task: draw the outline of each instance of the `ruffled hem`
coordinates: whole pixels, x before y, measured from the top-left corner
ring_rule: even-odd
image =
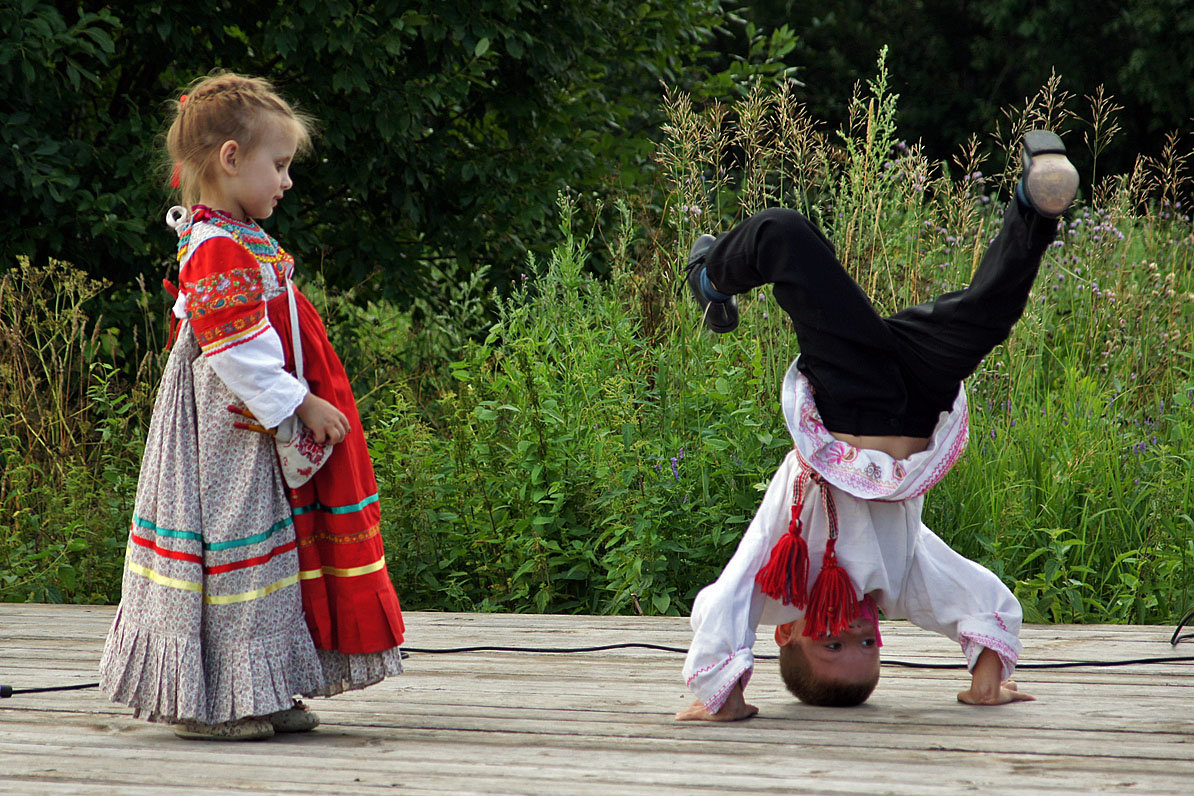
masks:
[[[142,628],[126,618],[123,605],[118,611],[111,630],[108,635],[100,665],[100,687],[112,701],[133,707],[136,716],[152,721],[173,721],[202,715],[205,696],[201,642],[197,635],[176,635]]]
[[[968,404],[964,386],[960,387],[950,412],[942,412],[926,449],[900,461],[881,451],[857,448],[834,437],[825,427],[816,406],[808,380],[798,370],[795,360],[785,374],[781,399],[786,423],[800,458],[835,487],[863,500],[903,501],[923,495],[947,473],[965,449],[968,439]]]
[[[318,690],[323,681],[323,667],[304,624],[270,637],[250,639],[233,647],[205,649],[199,635],[173,635],[137,625],[119,612],[107,641],[101,665],[101,687],[112,701],[132,706],[136,718],[154,722],[174,722],[190,720],[212,725],[251,716],[261,716],[291,707],[294,695]],[[217,702],[209,702],[209,695],[222,695]]]
[[[308,691],[304,691],[303,696],[311,697],[322,696],[332,696],[346,691],[360,689],[376,684],[387,677],[396,676],[403,673],[403,669],[400,649],[396,647],[378,653],[348,654],[330,650],[316,650],[319,660],[322,665],[324,686]]]

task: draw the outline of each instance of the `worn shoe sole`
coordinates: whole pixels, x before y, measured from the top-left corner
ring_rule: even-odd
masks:
[[[712,331],[719,334],[730,333],[737,328],[739,321],[736,298],[732,296],[726,302],[711,302],[705,295],[700,285],[700,278],[703,268],[694,266],[712,247],[716,239],[712,234],[702,234],[694,243],[690,251],[688,262],[687,282],[690,292],[702,310],[704,323]]]
[[[1024,171],[1022,181],[1025,197],[1036,212],[1042,216],[1053,218],[1060,217],[1069,207],[1075,198],[1079,181],[1077,171],[1067,158],[1064,145],[1055,133],[1039,130],[1026,133],[1023,139],[1022,160]]]
[[[304,705],[299,704],[292,708],[270,714],[265,717],[272,726],[273,730],[278,733],[293,733],[310,731],[319,726],[320,720],[317,714],[310,710]]]
[[[275,729],[265,717],[248,717],[239,720],[217,724],[205,724],[197,722],[185,722],[173,725],[174,733],[180,738],[192,740],[239,741],[267,740],[275,735]]]

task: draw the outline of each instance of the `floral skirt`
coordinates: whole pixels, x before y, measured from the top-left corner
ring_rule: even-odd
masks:
[[[364,655],[317,650],[305,620],[300,593],[299,553],[293,515],[271,437],[235,428],[229,405],[243,406],[203,358],[189,326],[184,324],[168,360],[151,419],[130,531],[120,606],[106,642],[100,668],[101,687],[114,701],[133,706],[136,716],[153,721],[192,720],[212,724],[289,708],[295,695],[323,695],[365,686],[402,670],[398,649]]]

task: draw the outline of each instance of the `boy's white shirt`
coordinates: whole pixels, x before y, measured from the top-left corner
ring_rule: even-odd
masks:
[[[710,714],[719,711],[736,682],[746,685],[753,670],[753,648],[759,623],[776,625],[800,619],[804,612],[761,594],[754,575],[768,562],[773,546],[789,528],[795,483],[805,461],[830,483],[826,488],[811,483],[801,518],[810,558],[809,584],[817,576],[829,533],[819,490],[829,488],[836,504],[839,533],[835,552],[860,597],[870,593],[888,619],[902,618],[958,641],[971,669],[983,647],[993,649],[1002,660],[1004,680],[1012,674],[1020,651],[1019,632],[1023,614],[1017,600],[994,573],[955,552],[921,522],[924,492],[947,471],[965,446],[968,425],[965,391],[961,388],[951,412],[942,412],[928,449],[899,462],[879,451],[856,449],[832,437],[820,423],[810,387],[793,363],[784,382],[783,411],[797,446],[784,458],[736,551],[717,580],[698,593],[690,619],[694,634],[684,666],[685,681]]]

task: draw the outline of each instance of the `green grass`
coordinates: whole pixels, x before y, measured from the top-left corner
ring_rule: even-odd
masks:
[[[669,122],[657,157],[667,196],[623,195],[585,221],[574,199],[560,197],[563,242],[500,299],[450,268],[433,275],[446,285],[443,306],[404,311],[309,285],[361,394],[383,501],[383,530],[394,580],[407,608],[681,614],[732,553],[772,473],[790,446],[778,403],[779,378],[798,351],[789,323],[766,290],[740,298],[742,325],[732,336],[709,336],[679,287],[687,246],[699,231],[721,231],[763,206],[795,206],[825,226],[847,268],[885,313],[966,285],[1016,179],[1016,140],[1028,126],[1068,124],[1067,143],[1109,144],[1108,99],[1092,100],[1088,122],[1067,110],[1055,81],[1008,115],[992,138],[966,141],[950,164],[932,162],[898,138],[896,105],[881,62],[877,78],[856,92],[846,128],[827,132],[786,92],[755,92],[735,105],[696,108],[682,94],[668,97]],[[1180,157],[1169,151],[1126,175],[1105,176],[1083,198],[1045,259],[1025,317],[970,379],[971,443],[963,458],[926,499],[925,522],[959,551],[991,567],[1015,590],[1030,621],[1170,622],[1194,600],[1191,452],[1194,448],[1194,361],[1189,342],[1194,316],[1191,222],[1177,203],[1185,186]],[[114,600],[154,372],[153,361],[134,378],[101,365],[103,352],[82,347],[71,396],[52,416],[79,419],[75,442],[63,447],[37,441],[40,376],[24,376],[1,394],[0,451],[6,466],[0,485],[0,597],[9,600]],[[594,276],[587,254],[605,246],[610,273]],[[4,316],[10,346],[43,339],[13,334],[14,310]]]

